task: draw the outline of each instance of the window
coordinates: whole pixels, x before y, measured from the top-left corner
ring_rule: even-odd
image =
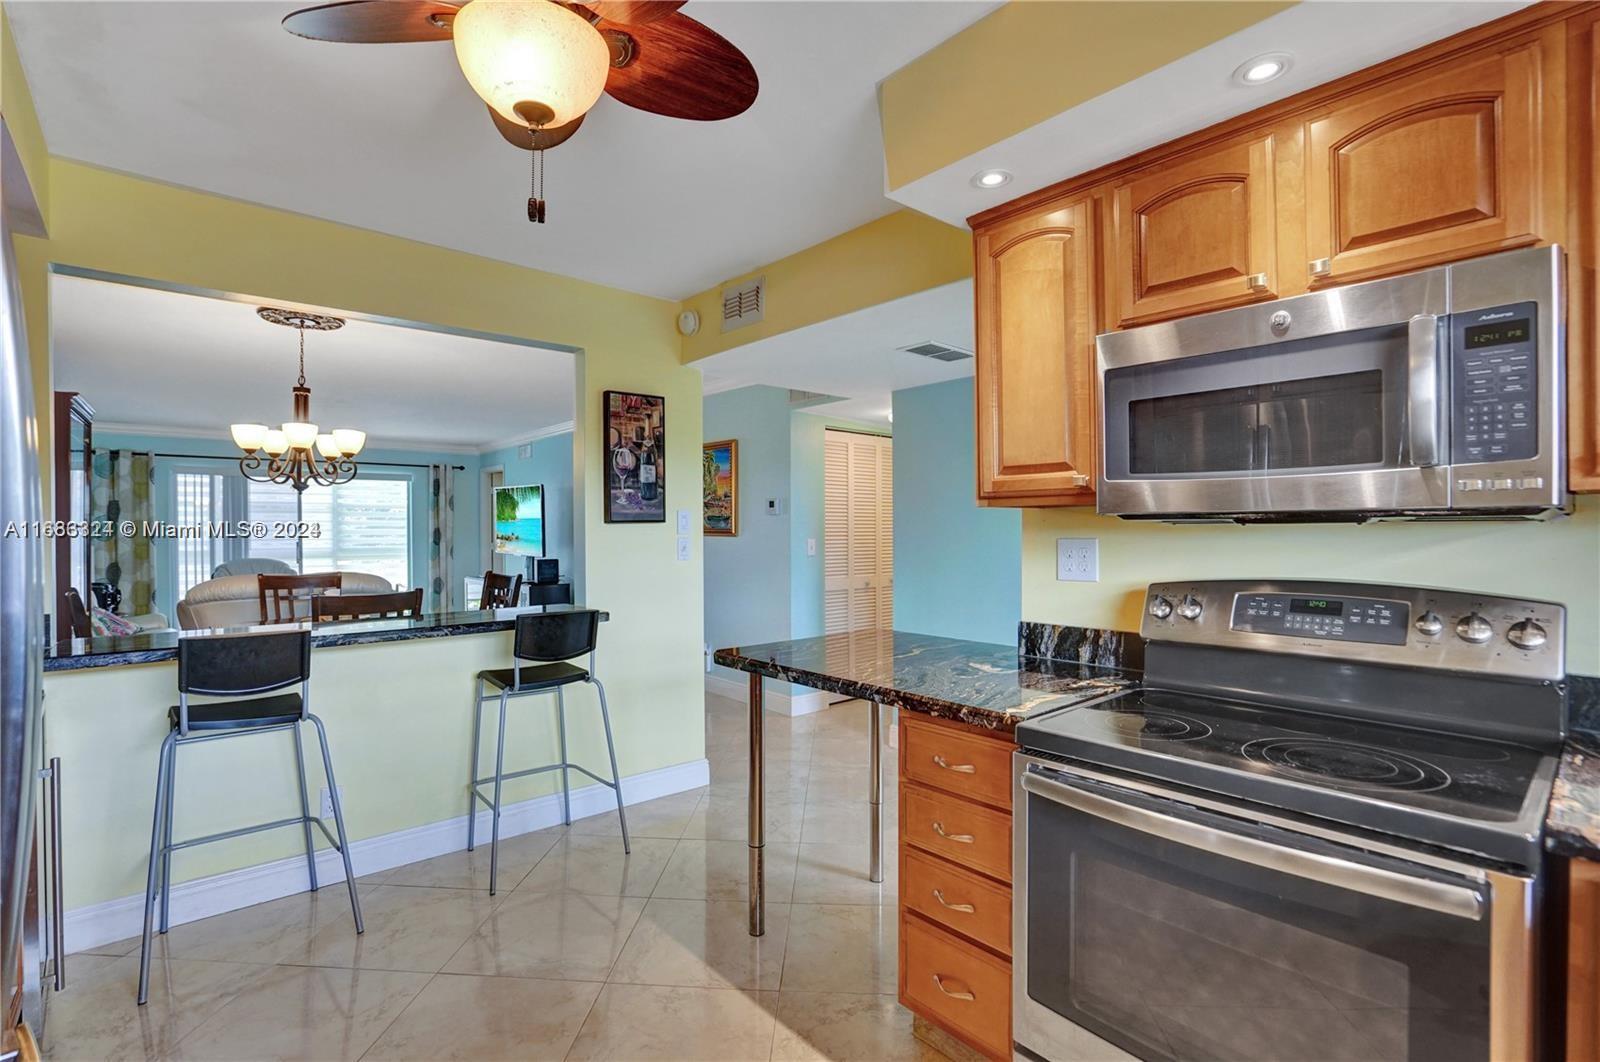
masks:
[[[401,587],[410,586],[410,478],[366,475],[333,488],[314,486],[299,494],[289,486],[256,483],[236,474],[181,469],[175,472],[176,521],[181,527],[234,525],[244,521],[272,524],[315,524],[321,534],[303,539],[270,535],[260,538],[208,534],[177,539],[176,590],[179,599],[224,561],[246,557],[279,559],[301,573],[337,570],[360,571],[377,575]]]

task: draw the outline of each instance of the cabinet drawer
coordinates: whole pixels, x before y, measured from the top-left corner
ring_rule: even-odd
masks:
[[[952,792],[968,798],[1009,808],[1011,803],[1011,744],[969,735],[941,727],[931,726],[908,719],[904,725],[904,776],[915,782]]]
[[[913,785],[903,785],[900,829],[904,842],[1008,882],[1011,874],[1011,818],[1009,814],[990,809],[950,795]]]
[[[944,861],[908,848],[904,852],[899,888],[902,904],[930,919],[1007,955],[1011,954],[1011,889]]]
[[[992,1057],[1010,1058],[1011,965],[909,914],[901,916],[901,937],[904,1000],[911,1009],[946,1026]]]

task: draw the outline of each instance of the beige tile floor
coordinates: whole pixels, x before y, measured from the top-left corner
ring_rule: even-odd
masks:
[[[885,751],[886,882],[867,882],[867,707],[854,701],[799,719],[768,715],[768,899],[766,936],[748,936],[745,832],[747,720],[742,704],[708,696],[705,716],[711,785],[629,808],[633,853],[622,854],[614,813],[503,842],[499,896],[487,896],[487,851],[451,854],[362,878],[366,933],[355,936],[344,889],[297,895],[174,928],[157,946],[149,1006],[136,1007],[137,939],[69,957],[70,987],[51,1001],[45,1057],[55,1060],[124,1059],[662,1059],[685,1060],[943,1059],[911,1036],[911,1016],[895,1002],[896,939],[893,754]]]

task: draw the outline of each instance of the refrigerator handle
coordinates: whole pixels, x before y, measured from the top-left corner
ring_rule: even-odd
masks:
[[[47,806],[49,846],[49,876],[50,880],[48,920],[50,927],[50,949],[52,964],[54,989],[58,992],[65,989],[64,959],[65,955],[64,902],[61,813],[61,761],[59,757],[49,759],[49,767],[43,773],[48,781]]]

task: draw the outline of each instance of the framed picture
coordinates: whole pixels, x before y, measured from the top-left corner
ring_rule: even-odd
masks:
[[[723,440],[703,444],[703,530],[706,535],[719,536],[735,536],[738,529],[738,445],[736,440]]]
[[[607,523],[666,522],[664,454],[664,397],[607,390],[602,397],[607,442],[604,457],[607,480],[604,518]]]

